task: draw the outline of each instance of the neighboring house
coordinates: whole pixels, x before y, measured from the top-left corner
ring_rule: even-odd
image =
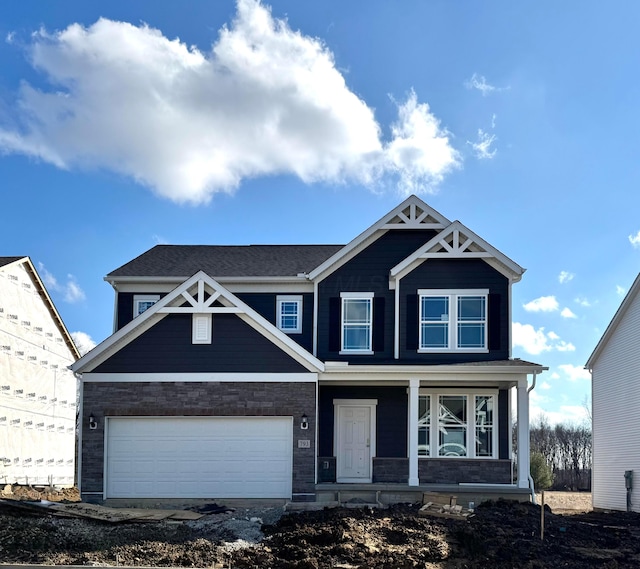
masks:
[[[53,484],[61,486],[73,486],[75,477],[75,434],[77,382],[69,366],[80,357],[75,345],[29,257],[0,257],[0,484]]]
[[[592,495],[594,508],[601,509],[640,511],[640,494],[637,489],[640,485],[640,418],[636,417],[636,406],[640,404],[640,274],[621,304],[586,364],[586,368],[592,373]],[[629,471],[636,477],[635,481],[630,480],[631,488],[627,488],[629,477],[624,475]]]
[[[82,376],[81,460],[80,483],[84,499],[139,497],[275,497],[312,501],[326,490],[361,488],[425,489],[444,485],[451,489],[474,485],[529,492],[528,380],[547,368],[510,357],[510,319],[511,285],[519,280],[525,270],[457,221],[449,220],[413,195],[346,245],[157,246],[105,276],[116,292],[115,333],[71,367]],[[517,389],[518,445],[522,455],[513,484],[511,392]]]

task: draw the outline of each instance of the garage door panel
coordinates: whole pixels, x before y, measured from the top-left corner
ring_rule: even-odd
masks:
[[[190,497],[194,498],[269,497],[287,498],[291,496],[293,443],[291,418],[276,417],[244,418],[164,418],[110,418],[108,423],[107,458],[107,497]]]

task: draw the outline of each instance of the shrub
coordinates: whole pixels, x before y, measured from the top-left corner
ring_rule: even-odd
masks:
[[[542,454],[534,451],[530,456],[530,472],[534,482],[535,490],[544,490],[549,488],[552,486],[554,477],[551,467],[547,462]]]

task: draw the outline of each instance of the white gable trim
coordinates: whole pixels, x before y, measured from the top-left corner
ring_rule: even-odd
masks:
[[[307,275],[310,280],[322,280],[354,257],[364,249],[391,229],[430,229],[441,230],[449,225],[450,221],[416,196],[412,195],[392,210],[311,272]]]
[[[309,353],[254,310],[204,272],[201,270],[157,302],[153,306],[119,330],[70,367],[76,373],[90,372],[134,339],[153,326],[168,314],[181,313],[206,313],[210,314],[223,313],[233,313],[277,346],[311,372],[318,372],[324,369],[323,363]]]
[[[640,291],[640,274],[638,274],[627,294],[620,305],[595,348],[593,352],[586,363],[585,368],[590,370],[593,366],[615,331]]]
[[[454,221],[443,231],[391,269],[390,274],[390,289],[395,288],[398,281],[408,274],[425,261],[432,258],[445,258],[449,259],[456,258],[464,259],[473,258],[481,258],[513,282],[519,281],[525,270],[516,263],[488,243],[458,221]]]

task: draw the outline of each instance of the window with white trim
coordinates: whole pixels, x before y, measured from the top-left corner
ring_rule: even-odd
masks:
[[[134,295],[133,306],[133,316],[134,318],[138,316],[147,310],[152,306],[160,299],[160,295]]]
[[[192,344],[212,344],[212,314],[210,313],[199,314],[195,312],[192,316]]]
[[[446,393],[419,393],[418,445],[418,457],[487,458],[497,458],[497,418],[496,414],[497,394],[489,391],[472,393],[460,393],[456,392]]]
[[[282,331],[289,334],[298,334],[302,332],[302,295],[279,295],[276,300],[277,310],[277,327]]]
[[[341,330],[341,353],[350,353],[373,354],[372,344],[373,302],[374,293],[359,293],[341,292],[342,315]]]
[[[487,350],[487,308],[488,290],[466,290],[450,291],[425,289],[418,291],[419,297],[419,352],[448,351],[480,352]]]

